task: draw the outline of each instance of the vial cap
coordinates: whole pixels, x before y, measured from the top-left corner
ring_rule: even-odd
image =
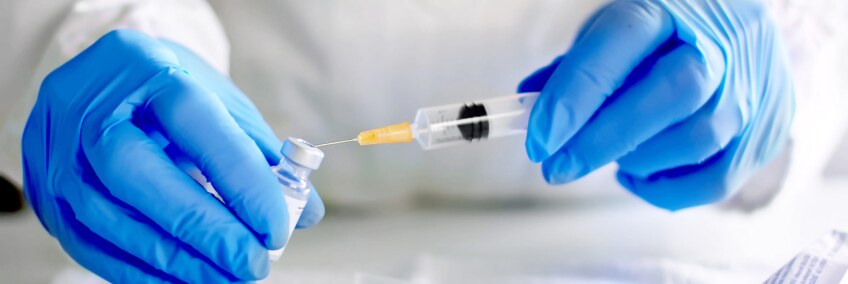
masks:
[[[309,142],[299,138],[288,137],[283,143],[281,150],[281,154],[288,160],[316,171],[319,167],[324,157],[324,153]]]

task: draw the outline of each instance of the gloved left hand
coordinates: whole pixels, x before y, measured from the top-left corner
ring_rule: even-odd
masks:
[[[154,39],[135,31],[123,30],[108,33],[80,54],[51,73],[43,82],[23,135],[24,192],[44,227],[58,240],[69,255],[81,265],[110,281],[119,283],[170,282],[213,283],[263,279],[269,272],[268,249],[282,248],[288,237],[288,217],[283,193],[269,166],[279,161],[281,144],[253,105],[231,82],[195,55],[179,45]],[[222,203],[209,194],[173,162],[184,155],[202,170],[226,203]],[[300,227],[312,225],[323,216],[323,205],[314,190],[299,222]]]
[[[636,195],[656,206],[672,210],[719,201],[730,195],[756,171],[778,153],[787,138],[794,108],[793,90],[777,29],[768,17],[763,3],[751,0],[705,0],[683,1],[657,0],[627,0],[614,2],[600,10],[585,24],[570,50],[523,81],[518,92],[541,92],[530,117],[525,147],[531,160],[542,163],[543,173],[548,183],[557,184],[573,181],[613,161],[619,164],[618,178],[621,184]]]

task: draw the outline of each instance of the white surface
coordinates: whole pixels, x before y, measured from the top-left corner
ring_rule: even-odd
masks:
[[[314,230],[302,231],[279,263],[274,266],[273,279],[285,279],[287,274],[299,275],[306,271],[345,273],[352,275],[363,273],[381,275],[404,279],[424,276],[437,278],[444,274],[458,278],[456,282],[489,275],[524,275],[607,277],[639,280],[638,276],[651,276],[632,272],[609,270],[610,275],[604,275],[603,268],[614,268],[618,262],[655,267],[651,263],[669,263],[673,266],[692,266],[715,272],[711,277],[752,277],[764,280],[807,245],[834,228],[848,228],[846,201],[848,197],[848,182],[830,182],[826,188],[807,189],[807,194],[750,215],[701,208],[675,213],[660,211],[635,200],[593,208],[561,206],[521,210],[471,210],[449,209],[427,210],[391,216],[333,216]],[[422,264],[422,255],[456,260],[445,262],[453,266],[432,269]],[[694,275],[696,283],[709,279]],[[664,282],[650,277],[643,282]],[[457,271],[469,266],[471,273]]]
[[[547,283],[551,282],[568,283],[574,279],[607,283],[622,281],[675,283],[686,281],[700,283],[710,280],[764,280],[809,244],[834,228],[848,229],[848,206],[848,180],[826,182],[824,187],[803,189],[804,194],[782,196],[774,206],[750,215],[721,211],[708,207],[669,213],[651,207],[635,199],[613,204],[545,204],[537,207],[491,208],[465,203],[465,208],[453,207],[426,208],[404,213],[360,214],[353,212],[331,212],[317,228],[298,231],[281,260],[273,264],[269,283],[298,280],[302,283],[409,283],[449,283],[500,280],[504,283]],[[0,218],[0,253],[0,273],[8,283],[48,282],[55,277],[75,275],[74,265],[41,227],[30,211],[20,215]]]

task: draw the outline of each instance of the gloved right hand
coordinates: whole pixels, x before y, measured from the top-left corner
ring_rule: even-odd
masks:
[[[137,32],[125,30],[110,32],[80,54],[51,73],[43,82],[23,135],[22,143],[25,194],[44,227],[57,239],[72,258],[91,271],[112,282],[182,282],[209,283],[262,279],[269,273],[268,250],[281,248],[287,240],[288,217],[283,194],[268,165],[279,160],[279,141],[247,98],[225,77],[216,72],[198,57],[176,44],[159,41]],[[226,204],[219,202],[175,164],[168,155],[175,153],[186,155],[214,185]],[[315,224],[323,213],[323,205],[317,195],[313,195],[304,211],[299,227]],[[164,137],[166,146],[150,137]]]
[[[526,79],[519,88],[519,92],[541,92],[529,119],[526,149],[531,160],[542,163],[543,174],[550,184],[561,184],[576,180],[612,162],[619,164],[617,177],[621,185],[640,198],[660,208],[675,210],[722,201],[730,197],[755,174],[781,152],[789,136],[794,110],[792,79],[779,37],[778,27],[769,18],[765,4],[758,0],[630,0],[612,2],[589,19],[568,51]]]

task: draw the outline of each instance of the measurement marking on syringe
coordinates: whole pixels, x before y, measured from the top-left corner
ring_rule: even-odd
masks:
[[[521,111],[505,112],[505,113],[490,115],[483,117],[475,117],[455,120],[443,122],[438,122],[434,123],[429,126],[430,131],[437,131],[436,128],[442,129],[450,127],[453,127],[464,124],[477,123],[484,120],[493,120],[504,117],[509,117],[522,114],[526,111]]]

